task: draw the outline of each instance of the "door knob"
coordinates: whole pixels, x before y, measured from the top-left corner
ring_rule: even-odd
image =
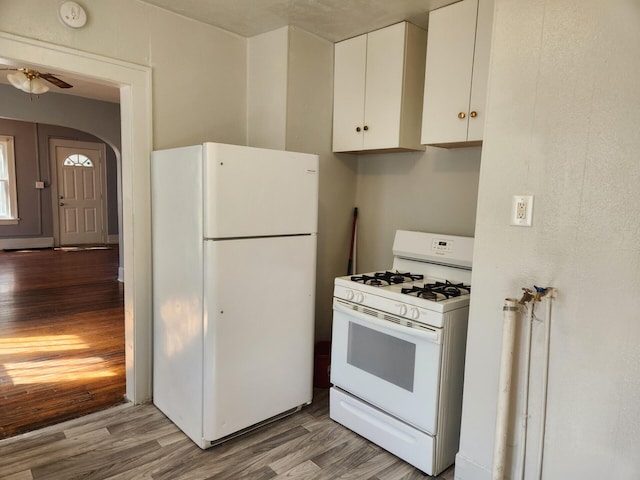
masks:
[[[460,119],[464,119],[466,116],[467,115],[463,112],[459,112],[458,114],[458,118]]]
[[[62,201],[61,203],[60,201],[59,206],[64,206],[65,205]]]
[[[62,199],[64,198],[61,194],[59,198]]]
[[[356,127],[356,132],[360,132],[361,131],[361,127],[357,126],[359,127]]]
[[[477,112],[475,111],[471,111],[470,113],[470,117],[475,118],[477,116]]]

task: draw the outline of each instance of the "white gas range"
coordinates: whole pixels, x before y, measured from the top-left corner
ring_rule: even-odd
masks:
[[[470,290],[473,238],[398,230],[393,245],[394,261],[391,270],[336,278],[334,290],[331,368],[330,417],[430,475],[436,475],[452,464],[458,449],[467,325]]]

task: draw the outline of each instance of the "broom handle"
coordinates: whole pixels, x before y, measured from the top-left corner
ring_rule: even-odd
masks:
[[[354,274],[353,270],[354,264],[354,253],[356,230],[357,226],[358,208],[354,207],[352,227],[350,249],[348,263],[347,271],[347,275]]]

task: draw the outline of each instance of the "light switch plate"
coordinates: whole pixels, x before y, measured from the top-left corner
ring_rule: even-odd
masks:
[[[516,226],[532,226],[533,202],[533,196],[529,195],[514,195],[512,202],[511,225]]]
[[[45,187],[45,185],[43,181],[36,181],[35,184],[35,188],[38,189],[44,189]]]

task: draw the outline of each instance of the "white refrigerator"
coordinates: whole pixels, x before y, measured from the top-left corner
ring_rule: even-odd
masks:
[[[153,286],[153,403],[201,448],[206,448],[254,427],[294,411],[312,400],[312,381],[318,196],[318,155],[313,155],[215,143],[152,152],[151,162],[152,188]]]

